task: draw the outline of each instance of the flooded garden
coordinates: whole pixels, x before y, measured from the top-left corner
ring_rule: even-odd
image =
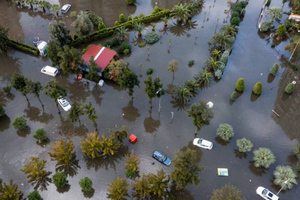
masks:
[[[220,80],[215,79],[208,87],[201,87],[187,105],[182,105],[173,99],[170,90],[177,86],[182,86],[187,80],[194,80],[195,75],[202,71],[206,60],[210,58],[209,40],[224,24],[230,24],[230,4],[220,0],[206,0],[201,11],[192,18],[190,23],[179,24],[176,19],[169,18],[166,29],[163,21],[156,21],[155,31],[159,36],[159,42],[142,48],[138,46],[140,39],[135,31],[129,31],[128,40],[132,46],[132,54],[120,56],[138,76],[141,87],[135,87],[133,97],[113,81],[105,81],[104,87],[97,86],[96,82],[77,80],[77,74],[62,74],[52,77],[41,74],[41,68],[47,65],[51,66],[51,61],[46,57],[37,57],[10,49],[7,54],[1,54],[0,81],[1,88],[7,86],[15,73],[22,73],[26,78],[38,81],[44,86],[49,80],[54,80],[67,89],[67,99],[71,102],[78,101],[84,104],[91,102],[96,111],[98,133],[108,135],[111,128],[120,128],[125,125],[130,127],[129,133],[137,136],[137,143],[133,144],[126,140],[115,155],[105,158],[90,159],[84,156],[80,148],[80,142],[84,140],[87,133],[95,132],[93,124],[85,115],[80,117],[81,123],[71,123],[68,118],[68,113],[62,110],[59,115],[54,101],[43,93],[39,96],[42,103],[32,94],[28,95],[28,100],[14,88],[8,96],[1,90],[0,100],[7,114],[0,119],[0,178],[7,184],[11,178],[25,196],[34,190],[34,186],[28,182],[24,173],[20,171],[32,156],[37,156],[42,160],[46,160],[46,170],[56,174],[56,162],[51,160],[48,154],[51,142],[55,142],[61,137],[68,137],[75,143],[76,159],[68,171],[68,180],[69,186],[59,191],[51,181],[51,177],[39,186],[39,192],[44,200],[87,199],[107,199],[107,185],[117,177],[125,178],[125,155],[133,151],[140,159],[139,174],[155,173],[162,168],[169,176],[173,166],[165,166],[152,159],[152,151],[159,150],[172,159],[178,150],[189,148],[196,151],[198,165],[206,168],[198,174],[201,180],[198,186],[190,185],[181,191],[171,190],[175,199],[210,199],[213,191],[229,183],[238,188],[246,199],[260,199],[255,191],[258,186],[263,186],[276,194],[281,188],[274,184],[273,172],[278,165],[295,167],[299,160],[294,155],[294,150],[299,138],[300,116],[298,109],[300,104],[299,73],[291,68],[286,58],[290,56],[289,52],[284,50],[284,46],[287,42],[272,48],[266,34],[259,33],[257,25],[264,1],[249,1],[224,72]],[[31,45],[34,37],[49,41],[49,24],[57,20],[64,20],[72,36],[76,31],[71,25],[73,19],[68,15],[57,15],[49,11],[43,12],[41,8],[33,9],[7,1],[0,1],[0,24],[9,30],[8,37]],[[53,4],[72,4],[71,11],[91,10],[101,17],[107,26],[113,26],[122,12],[125,16],[146,15],[151,14],[155,6],[171,9],[177,4],[178,0],[139,0],[134,6],[127,6],[125,0],[106,1],[102,0],[47,0]],[[213,148],[210,152],[193,145],[195,129],[192,118],[188,116],[188,111],[192,105],[200,100],[213,102],[214,116],[209,125],[203,126],[196,136],[214,142]],[[242,155],[237,150],[236,140],[245,137],[253,142],[253,150],[263,147],[271,149],[277,161],[267,169],[262,170],[254,166],[252,151]],[[154,69],[151,77],[160,79],[166,92],[161,98],[153,98],[152,109],[146,94],[144,81],[148,78],[146,71],[150,68]],[[231,124],[235,134],[226,144],[216,136],[218,126],[223,123]],[[295,200],[299,198],[299,186],[295,185],[292,189],[279,192],[280,199]],[[39,146],[33,136],[36,130],[43,128],[47,132],[50,143]],[[78,183],[83,177],[89,177],[93,182],[93,193],[83,193]],[[238,93],[237,98],[234,102],[229,99],[239,78],[243,78],[245,83],[244,93]],[[25,117],[29,130],[18,132],[12,124],[16,117]],[[296,80],[295,90],[291,96],[284,92],[286,85]],[[262,82],[262,94],[258,96],[251,92],[256,82]],[[175,59],[178,63],[178,70],[174,74],[168,70],[169,63]],[[217,168],[229,168],[229,177],[218,177]],[[276,76],[270,76],[270,68],[277,62],[280,66]],[[279,0],[272,0],[271,6],[283,7],[283,3]],[[94,44],[103,44],[112,37],[92,42]],[[142,34],[152,31],[152,25],[147,25]],[[285,11],[291,10],[288,5],[284,4]],[[194,60],[194,65],[189,66],[190,60]],[[89,45],[77,47],[81,50]],[[283,20],[289,16],[284,13]],[[275,115],[272,110],[276,111],[280,116]],[[134,181],[127,178],[129,184]]]

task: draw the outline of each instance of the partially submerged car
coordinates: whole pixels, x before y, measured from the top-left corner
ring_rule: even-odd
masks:
[[[256,189],[256,193],[264,199],[267,200],[279,200],[279,197],[273,193],[271,192],[267,189],[261,186],[260,186]]]
[[[59,100],[57,100],[59,104],[63,109],[65,111],[69,111],[71,108],[71,106],[69,102],[65,99],[61,97],[59,98],[57,99]]]
[[[55,77],[58,73],[58,69],[54,67],[48,66],[46,66],[41,69],[41,73],[51,76]]]
[[[64,14],[68,12],[71,7],[71,5],[69,4],[65,4],[61,9],[61,13],[62,13]]]
[[[210,150],[213,148],[213,143],[207,140],[205,140],[201,138],[195,138],[193,141],[193,143],[194,145],[199,147],[202,148]]]
[[[171,164],[171,159],[166,156],[162,153],[158,151],[154,151],[153,155],[152,156],[152,157],[165,165],[168,166]]]

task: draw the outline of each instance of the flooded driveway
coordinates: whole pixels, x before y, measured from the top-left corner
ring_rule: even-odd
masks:
[[[96,109],[98,117],[97,123],[99,132],[108,135],[108,129],[126,125],[131,127],[130,132],[138,136],[138,141],[134,146],[127,141],[116,155],[107,159],[86,159],[81,152],[79,142],[83,140],[86,133],[94,130],[92,123],[85,116],[81,117],[82,124],[68,122],[66,111],[59,115],[53,100],[41,93],[41,100],[45,106],[43,110],[39,101],[33,95],[29,95],[29,102],[18,92],[12,89],[12,95],[6,96],[1,92],[1,101],[5,106],[7,116],[0,120],[1,139],[0,144],[0,176],[6,183],[11,177],[26,195],[33,190],[33,186],[27,183],[26,177],[20,170],[32,155],[47,160],[47,169],[55,174],[55,162],[51,161],[47,153],[50,145],[38,146],[32,136],[38,128],[45,128],[52,143],[62,136],[70,137],[74,142],[78,162],[74,161],[73,168],[68,170],[70,187],[58,192],[55,186],[47,180],[40,188],[42,197],[46,200],[85,199],[106,199],[107,184],[117,176],[125,177],[125,154],[134,150],[141,160],[140,174],[153,172],[162,168],[169,174],[173,168],[163,166],[152,159],[151,155],[154,150],[159,150],[174,159],[174,153],[180,149],[189,147],[196,150],[200,165],[207,168],[200,173],[201,182],[198,187],[188,186],[185,191],[175,192],[176,199],[208,199],[214,190],[229,182],[240,189],[247,199],[259,199],[254,190],[259,186],[264,186],[275,192],[281,189],[272,184],[274,168],[278,165],[292,165],[296,162],[291,155],[299,135],[299,111],[299,86],[290,97],[285,95],[283,91],[287,83],[298,79],[299,75],[289,69],[285,70],[285,61],[257,33],[256,25],[263,1],[250,1],[243,21],[222,79],[209,87],[198,91],[198,95],[188,104],[197,103],[200,99],[213,102],[215,116],[210,125],[201,129],[198,136],[214,142],[214,149],[210,151],[202,150],[193,146],[194,128],[192,121],[187,115],[188,106],[183,108],[171,103],[172,99],[168,93],[161,98],[162,106],[158,114],[158,99],[154,99],[152,111],[148,102],[143,83],[146,78],[146,70],[151,67],[154,71],[153,76],[161,79],[165,89],[174,85],[181,85],[188,80],[192,80],[195,74],[200,71],[209,57],[208,42],[212,35],[219,30],[223,23],[229,22],[229,16],[223,12],[228,8],[226,1],[207,0],[201,13],[194,17],[190,25],[177,25],[176,20],[169,20],[167,31],[160,31],[160,41],[151,47],[149,56],[148,50],[137,46],[137,34],[132,32],[129,37],[133,46],[131,55],[124,58],[140,78],[140,88],[135,88],[133,101],[126,92],[110,81],[102,89],[91,82],[87,85],[76,79],[75,75],[62,75],[52,78],[41,74],[40,70],[43,66],[52,64],[49,60],[35,57],[11,50],[7,55],[0,55],[1,65],[0,69],[1,87],[6,86],[14,72],[21,72],[27,78],[39,81],[44,85],[48,80],[55,80],[68,89],[68,100],[72,101],[77,100],[87,104],[90,100]],[[30,44],[34,35],[48,40],[48,24],[55,19],[54,15],[31,12],[26,8],[18,8],[9,2],[3,1],[0,5],[1,10],[15,26],[9,25],[11,37]],[[155,5],[155,1],[140,1],[135,8],[129,8],[120,0],[111,2],[91,0],[87,1],[81,0],[71,5],[74,10],[92,10],[101,16],[108,25],[113,24],[120,12],[129,15],[149,14]],[[266,171],[257,170],[252,163],[253,153],[248,153],[246,157],[239,157],[236,153],[236,140],[244,137],[251,139],[255,149],[262,147],[270,148],[276,156],[276,162]],[[232,124],[235,134],[228,144],[220,144],[216,138],[216,129],[220,123]],[[234,90],[237,78],[245,78],[246,89],[232,105],[229,100],[230,95]],[[25,116],[30,128],[29,132],[17,132],[11,124],[18,116]],[[93,180],[94,193],[83,195],[78,183],[85,175]],[[281,199],[298,200],[299,190],[296,185],[292,190],[280,193]],[[167,71],[168,63],[177,58],[179,65],[174,80],[171,72]],[[269,70],[275,62],[282,63],[276,78],[270,79]],[[259,80],[263,86],[263,94],[258,97],[252,95],[252,88]],[[229,168],[229,177],[217,177],[217,167]],[[170,9],[177,1],[158,1]],[[163,28],[163,23],[159,22],[156,27],[157,32]],[[194,67],[188,67],[188,60],[195,60]],[[273,108],[280,114],[279,118],[272,114]],[[280,5],[281,1],[273,0],[272,5]],[[61,0],[60,4],[71,3],[67,0]],[[142,69],[139,68],[139,63],[143,63]],[[169,37],[172,41],[169,49]],[[171,121],[171,112],[175,113]],[[6,25],[3,19],[0,23]],[[97,40],[96,44],[104,42]],[[148,26],[146,31],[151,31]]]

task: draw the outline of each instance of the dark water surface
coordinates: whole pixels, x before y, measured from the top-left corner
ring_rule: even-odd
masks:
[[[70,187],[57,191],[55,186],[47,180],[38,187],[44,200],[84,199],[85,197],[93,199],[106,199],[107,184],[117,177],[125,177],[125,154],[134,150],[141,160],[140,174],[152,172],[163,168],[169,174],[173,168],[164,166],[152,160],[151,155],[154,150],[159,150],[172,158],[177,150],[189,147],[196,150],[201,166],[206,166],[205,170],[200,172],[201,182],[198,187],[190,186],[184,191],[175,193],[177,199],[209,199],[213,190],[229,182],[240,189],[247,199],[260,199],[255,192],[257,186],[264,186],[275,192],[281,189],[272,184],[274,170],[277,165],[294,165],[297,161],[292,155],[299,133],[299,102],[300,90],[298,86],[292,95],[284,94],[285,85],[294,80],[299,81],[299,74],[286,67],[285,60],[263,39],[257,34],[256,24],[263,1],[250,1],[243,21],[222,79],[218,83],[214,82],[211,87],[200,90],[190,104],[200,100],[213,101],[215,116],[210,125],[205,127],[197,135],[215,143],[212,151],[205,151],[193,146],[194,130],[192,119],[187,117],[187,107],[181,107],[173,103],[170,94],[163,95],[161,114],[158,113],[158,99],[153,99],[153,109],[151,110],[144,89],[143,81],[147,78],[146,71],[150,67],[154,69],[153,77],[159,77],[167,90],[173,85],[182,85],[185,81],[193,79],[194,75],[203,68],[205,60],[209,58],[208,42],[211,37],[224,23],[229,22],[229,16],[223,12],[228,8],[226,1],[207,0],[201,13],[194,17],[191,25],[177,25],[176,20],[170,20],[166,31],[159,31],[164,27],[162,22],[157,23],[156,30],[161,36],[160,41],[151,47],[149,56],[147,49],[137,47],[138,40],[136,32],[131,32],[129,38],[133,45],[132,54],[124,59],[129,62],[131,67],[140,77],[140,88],[135,88],[133,101],[126,92],[113,83],[108,83],[101,89],[92,82],[86,86],[73,75],[62,75],[52,78],[41,74],[40,70],[43,66],[52,64],[49,60],[35,57],[11,50],[7,55],[0,55],[1,65],[0,69],[1,87],[6,86],[14,72],[21,72],[27,78],[39,81],[44,85],[48,80],[55,80],[68,89],[68,98],[71,102],[77,100],[87,104],[90,100],[96,109],[99,132],[108,135],[108,129],[127,125],[131,127],[130,132],[139,137],[135,146],[126,141],[118,153],[111,158],[90,160],[83,157],[79,144],[84,138],[86,133],[94,130],[92,124],[85,116],[81,117],[82,125],[69,123],[66,111],[59,115],[54,102],[48,97],[41,94],[41,100],[45,106],[44,111],[37,98],[29,94],[29,103],[18,91],[12,90],[12,95],[6,96],[2,91],[0,101],[4,104],[7,116],[0,120],[1,139],[0,144],[0,176],[6,183],[11,177],[26,195],[33,190],[33,186],[27,183],[25,175],[20,171],[32,155],[47,160],[46,169],[55,174],[55,162],[51,161],[47,153],[50,145],[38,146],[32,136],[38,128],[45,128],[52,143],[62,136],[71,137],[74,143],[78,162],[74,161],[73,168],[68,170]],[[9,36],[30,44],[34,35],[48,40],[48,24],[57,18],[53,14],[31,11],[26,8],[20,8],[7,1],[0,1],[0,14],[7,17],[0,19],[0,24],[10,29]],[[111,25],[117,20],[120,13],[128,15],[150,14],[155,6],[155,1],[138,1],[137,6],[127,7],[123,0],[110,1],[82,0],[75,1],[63,0],[59,4],[72,3],[71,11],[92,10],[102,17],[106,24]],[[254,149],[261,147],[271,148],[276,157],[276,162],[268,170],[262,171],[255,168],[252,163],[253,153],[248,153],[246,157],[240,157],[236,153],[236,140],[244,137],[253,141]],[[216,129],[220,123],[228,123],[233,126],[235,134],[228,144],[221,144],[216,138]],[[233,104],[228,100],[234,89],[237,79],[242,77],[245,79],[246,89]],[[19,116],[26,116],[30,131],[18,133],[11,124]],[[78,184],[79,180],[87,175],[93,182],[94,193],[83,194]],[[296,186],[291,190],[279,194],[282,199],[293,200],[299,199],[299,188]],[[174,59],[178,60],[179,68],[173,81],[172,73],[167,71],[168,63]],[[263,82],[263,93],[259,97],[252,95],[252,88],[257,81]],[[269,70],[276,61],[282,64],[275,78],[269,76]],[[225,167],[229,169],[229,177],[217,177],[217,167]],[[158,1],[158,5],[169,8],[176,4],[175,0]],[[192,67],[188,67],[188,61],[194,59],[196,64]],[[281,6],[281,1],[273,0],[272,5]],[[71,23],[71,18],[60,18],[66,20],[69,28]],[[273,108],[281,116],[277,118],[272,112]],[[174,118],[171,122],[171,112],[174,112]],[[139,63],[143,63],[142,69],[139,68]],[[172,41],[169,49],[169,37]],[[150,26],[143,33],[150,31]],[[103,42],[97,40],[96,45]],[[132,180],[126,179],[130,184]]]

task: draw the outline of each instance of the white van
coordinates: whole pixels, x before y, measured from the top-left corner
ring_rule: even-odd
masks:
[[[57,75],[58,71],[58,69],[54,67],[48,66],[46,66],[41,69],[41,73],[52,76],[56,77],[55,76]]]
[[[69,4],[65,4],[61,9],[61,13],[62,13],[64,14],[68,12],[71,7],[71,5]]]

